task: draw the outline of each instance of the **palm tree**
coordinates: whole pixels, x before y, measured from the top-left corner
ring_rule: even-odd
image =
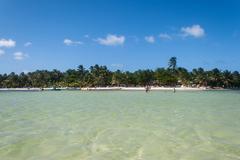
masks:
[[[112,73],[108,70],[106,66],[100,66],[96,64],[95,66],[91,66],[90,69],[90,73],[93,79],[93,86],[106,86],[111,84]]]
[[[172,70],[173,71],[175,71],[177,66],[177,58],[175,57],[171,57],[168,64],[168,68]]]
[[[193,83],[199,86],[207,86],[207,77],[206,73],[203,68],[199,68],[197,69],[193,69],[191,75],[192,73],[192,79]]]
[[[234,71],[232,74],[233,82],[232,82],[234,87],[235,87],[239,88],[240,86],[240,75],[238,71]]]
[[[214,70],[208,71],[208,81],[210,82],[208,82],[211,87],[222,87],[223,85],[221,71],[218,69],[216,68],[212,69]]]
[[[148,70],[139,70],[135,72],[134,73],[136,77],[137,83],[142,86],[151,85],[153,82],[154,78],[154,74],[152,70],[146,69]]]
[[[187,70],[187,69],[180,67],[177,69],[177,74],[178,80],[182,85],[187,86],[189,85],[190,77],[190,75],[188,71]]]
[[[238,71],[232,72],[227,70],[223,72],[216,68],[210,71],[206,71],[202,68],[194,69],[190,72],[186,69],[181,67],[177,67],[177,57],[171,57],[169,61],[167,69],[163,68],[159,68],[154,71],[148,69],[142,70],[138,70],[134,72],[122,72],[118,70],[114,72],[108,70],[106,66],[102,66],[96,65],[92,66],[88,69],[86,69],[80,64],[77,69],[69,69],[64,72],[59,71],[55,69],[51,71],[45,70],[37,70],[33,72],[17,74],[13,72],[9,74],[0,74],[0,88],[13,87],[57,87],[55,86],[64,87],[85,87],[104,86],[113,85],[120,86],[118,85],[135,86],[139,85],[141,86],[153,84],[164,86],[175,86],[176,84],[183,85],[195,84],[198,86],[223,87],[229,88],[230,87],[240,87],[240,75]]]
[[[222,73],[222,76],[223,86],[224,88],[228,88],[232,87],[233,80],[233,76],[230,71],[226,70]]]
[[[163,68],[159,68],[155,70],[155,78],[157,81],[158,85],[163,86],[175,86],[177,83],[177,78],[168,68],[167,70]]]

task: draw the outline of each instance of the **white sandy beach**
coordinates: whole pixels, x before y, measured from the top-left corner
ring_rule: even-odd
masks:
[[[65,87],[63,88],[55,88],[58,90],[73,90],[90,91],[144,91],[147,89],[144,87],[97,87],[79,88],[69,88]],[[0,91],[48,91],[55,90],[52,88],[16,88],[0,88]],[[205,87],[196,88],[194,87],[176,87],[175,90],[178,91],[197,91],[212,90]],[[175,89],[172,87],[150,87],[150,91],[172,91]],[[216,90],[215,88],[214,90]]]
[[[116,90],[129,91],[144,91],[147,89],[144,87],[98,87],[94,88],[81,88],[81,90],[88,91],[102,91],[106,90],[105,91],[109,90],[112,91]],[[175,90],[180,91],[196,91],[207,90],[207,88],[205,87],[196,88],[190,87],[176,87]],[[150,87],[150,91],[173,91],[174,89],[174,87]]]

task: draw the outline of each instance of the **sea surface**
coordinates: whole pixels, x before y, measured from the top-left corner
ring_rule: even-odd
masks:
[[[45,91],[41,92],[0,92],[0,159],[3,160],[240,160],[240,91],[178,91],[175,93],[168,91],[154,91],[147,93],[140,91]]]

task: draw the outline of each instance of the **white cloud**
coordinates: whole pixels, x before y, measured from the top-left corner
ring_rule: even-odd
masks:
[[[155,41],[155,40],[154,36],[147,36],[146,35],[145,40],[150,43],[154,43]]]
[[[27,42],[23,45],[26,47],[31,46],[33,44],[31,42]]]
[[[161,33],[160,35],[159,33],[159,38],[169,40],[173,39],[172,38],[169,34],[165,33]]]
[[[1,49],[0,50],[0,57],[4,55],[5,53],[5,51]]]
[[[15,47],[16,46],[16,42],[11,39],[6,40],[8,39],[0,39],[0,47],[4,47],[8,48]]]
[[[184,37],[191,36],[197,38],[203,37],[205,34],[205,32],[203,28],[199,25],[193,25],[189,27],[183,27],[182,26],[181,31],[183,34],[182,36]]]
[[[111,64],[112,67],[121,68],[125,67],[124,66],[123,64]]]
[[[22,60],[28,57],[28,55],[23,53],[24,52],[16,52],[12,55],[14,55],[14,59],[17,60]]]
[[[63,43],[68,46],[75,46],[73,45],[77,46],[75,45],[80,45],[84,43],[80,41],[74,41],[67,38],[65,39],[64,39]]]
[[[99,44],[108,46],[112,46],[123,45],[125,41],[125,37],[120,35],[120,36],[109,34],[105,37],[107,38],[99,38],[96,40]]]

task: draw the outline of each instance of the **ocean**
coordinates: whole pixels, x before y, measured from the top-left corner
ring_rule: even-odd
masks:
[[[240,91],[178,91],[174,93],[170,91],[153,91],[146,93],[143,91],[49,91],[27,92],[14,92],[2,91],[0,94],[0,159],[3,160],[240,160]]]

